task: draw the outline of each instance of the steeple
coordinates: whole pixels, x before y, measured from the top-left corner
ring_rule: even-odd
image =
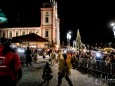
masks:
[[[58,13],[56,12],[58,12],[57,7],[57,1],[55,0],[48,0],[50,1],[46,0],[47,1],[43,3],[43,7],[41,9],[41,23],[42,33],[41,31],[42,37],[43,37],[47,39],[52,43],[52,41],[53,41],[55,45],[60,45],[60,34],[59,36],[60,32],[59,23]],[[48,35],[43,35],[46,34]]]

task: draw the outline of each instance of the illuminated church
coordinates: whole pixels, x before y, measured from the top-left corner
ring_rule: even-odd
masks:
[[[57,2],[55,0],[51,0],[48,2],[44,2],[42,7],[40,8],[41,12],[41,20],[40,27],[21,27],[5,28],[0,28],[0,37],[11,38],[13,37],[27,34],[34,33],[48,40],[49,40],[50,44],[52,44],[52,42],[55,44],[60,46],[60,25],[59,27],[60,22],[58,17]]]

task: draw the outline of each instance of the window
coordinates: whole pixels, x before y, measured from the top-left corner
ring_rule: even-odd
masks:
[[[31,31],[29,31],[29,34],[33,32]]]
[[[45,31],[45,37],[48,37],[49,33],[48,35],[48,31]]]
[[[45,17],[45,22],[48,23],[49,22],[49,18],[48,18],[49,16],[49,12],[46,12]]]
[[[19,36],[19,32],[17,30],[16,35],[17,36]]]
[[[35,33],[35,30],[32,30],[32,33]]]
[[[5,30],[3,33],[3,37],[5,37]]]
[[[46,46],[48,49],[49,45],[50,44],[45,44],[45,48]]]
[[[37,31],[36,34],[39,34],[39,31]]]
[[[10,31],[9,36],[10,39],[12,36],[12,31]]]
[[[47,19],[49,19],[46,15],[45,20],[45,21],[47,24],[49,20]]]
[[[24,32],[23,30],[22,35],[25,35],[25,31]]]

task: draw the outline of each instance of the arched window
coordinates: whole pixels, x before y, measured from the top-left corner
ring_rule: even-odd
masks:
[[[16,31],[16,36],[19,36],[19,31]]]
[[[45,21],[47,24],[49,21],[49,12],[46,12]]]
[[[45,18],[45,22],[48,23],[49,19],[47,15]]]
[[[25,35],[25,31],[22,31],[22,35]]]
[[[12,36],[12,31],[10,31],[9,34],[9,38],[13,37]]]
[[[39,34],[39,31],[37,31],[36,34]]]
[[[6,37],[6,34],[4,30],[3,33],[3,37]]]
[[[47,29],[45,32],[45,37],[49,37],[49,34]]]
[[[30,29],[29,34],[33,32],[31,31]]]

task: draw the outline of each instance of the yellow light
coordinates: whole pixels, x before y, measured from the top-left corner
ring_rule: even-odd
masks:
[[[59,50],[59,46],[57,45],[55,45],[56,50]]]
[[[17,46],[19,46],[19,43],[16,43]]]

